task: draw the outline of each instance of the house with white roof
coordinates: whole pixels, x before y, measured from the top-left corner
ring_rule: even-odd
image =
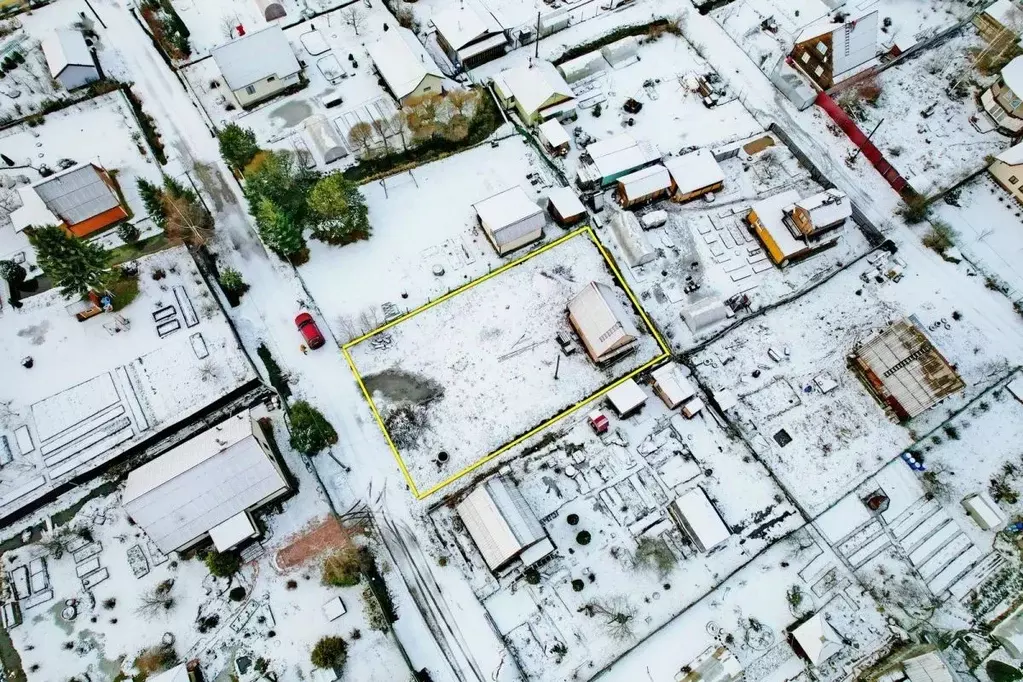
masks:
[[[516,185],[473,205],[482,228],[487,237],[499,254],[503,256],[512,251],[542,238],[546,219],[542,210],[525,192],[520,186]]]
[[[214,49],[212,55],[228,87],[241,107],[247,108],[272,97],[301,82],[302,69],[284,32],[280,26],[275,25],[233,40]]]
[[[84,86],[101,78],[98,67],[82,33],[78,30],[66,29],[58,29],[42,40],[41,46],[51,76],[65,88],[70,91]]]
[[[623,176],[650,165],[660,162],[661,154],[655,145],[645,140],[637,140],[627,133],[621,133],[612,137],[589,144],[580,159],[580,164],[577,170],[577,184],[585,189],[595,186],[604,187],[610,186]]]
[[[840,21],[827,17],[804,28],[795,39],[795,43],[790,55],[791,63],[822,89],[826,90],[875,64],[878,48],[879,15],[877,9],[858,16],[850,16]]]
[[[619,178],[615,192],[615,198],[623,208],[629,208],[657,200],[668,195],[672,184],[671,176],[668,171],[663,165],[656,164],[628,174]]]
[[[988,167],[988,171],[995,181],[1014,197],[1018,201],[1023,203],[1023,142],[1011,147],[995,156],[993,161]]]
[[[812,666],[817,667],[842,650],[843,646],[840,638],[825,618],[819,611],[791,631],[791,640],[797,653],[802,655]]]
[[[668,514],[683,531],[700,552],[707,553],[722,545],[732,535],[702,488],[697,486],[679,497],[668,506]]]
[[[548,194],[548,211],[555,222],[563,226],[571,225],[579,222],[586,217],[586,210],[580,199],[570,187],[558,187],[551,190]]]
[[[1003,68],[997,81],[990,86],[981,96],[981,104],[984,111],[992,120],[995,126],[1012,137],[1023,131],[1023,56],[1018,56],[1013,59]]]
[[[800,200],[784,210],[786,215],[801,234],[811,236],[841,226],[852,214],[851,204],[846,194],[839,190],[832,188]]]
[[[570,323],[578,335],[591,359],[598,364],[610,361],[634,350],[639,337],[639,331],[634,322],[631,314],[624,306],[613,288],[605,284],[597,282],[590,282],[568,302],[568,314]]]
[[[183,551],[210,537],[218,551],[226,551],[259,534],[249,514],[264,505],[288,493],[292,489],[259,424],[245,411],[222,422],[178,445],[129,474],[122,495],[122,504],[130,518],[141,527],[162,552]]]
[[[504,54],[510,41],[495,20],[488,23],[476,12],[462,2],[432,16],[431,20],[436,30],[437,43],[456,67],[469,69],[496,58]]]
[[[574,118],[576,114],[576,104],[573,91],[564,78],[550,62],[539,60],[527,65],[506,70],[494,77],[493,82],[496,94],[506,108],[513,108],[527,125],[553,119],[566,120]]]
[[[440,70],[408,29],[398,27],[384,33],[380,39],[367,47],[371,60],[393,97],[401,104],[412,98],[428,94],[440,94],[444,80]]]
[[[663,162],[671,176],[673,184],[672,197],[675,202],[685,202],[711,192],[717,192],[723,188],[724,180],[724,174],[713,154],[708,149],[699,149],[680,156],[667,157]]]
[[[555,548],[515,484],[499,474],[478,485],[456,506],[456,511],[491,571],[499,571],[519,565],[529,567],[553,552]]]

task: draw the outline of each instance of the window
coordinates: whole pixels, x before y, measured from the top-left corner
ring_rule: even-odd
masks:
[[[256,93],[256,89],[254,85],[250,85],[245,88],[245,90],[246,94],[250,95],[254,95]]]
[[[274,76],[268,76],[266,80],[268,83],[276,80],[276,77]]]
[[[824,71],[824,69],[822,66],[818,66],[815,70],[815,74],[819,77],[823,75]]]
[[[804,52],[802,55],[801,59],[804,64],[808,63],[810,59],[810,56],[808,52]]]
[[[1019,97],[1013,95],[1010,100],[1010,108],[1014,110],[1020,107],[1023,102]]]
[[[824,43],[819,41],[816,46],[816,49],[823,55],[827,54],[827,45]]]
[[[1010,184],[1015,185],[1019,182],[1017,176],[1010,176],[1008,180]]]

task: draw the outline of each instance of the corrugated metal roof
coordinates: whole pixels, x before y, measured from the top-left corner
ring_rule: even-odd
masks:
[[[953,675],[940,656],[936,652],[932,651],[903,661],[903,668],[910,682],[955,682]]]
[[[525,549],[545,539],[546,535],[533,513],[516,487],[501,476],[496,476],[477,486],[457,507],[457,512],[491,570],[496,570],[519,555]]]
[[[678,188],[678,193],[687,194],[724,181],[724,174],[712,153],[706,149],[699,149],[684,155],[666,158],[663,162]]]
[[[70,226],[83,222],[118,206],[119,202],[117,195],[107,184],[98,168],[90,164],[75,167],[45,179],[33,185],[33,189],[50,211]]]
[[[254,505],[287,489],[287,484],[277,467],[253,435],[253,422],[246,412],[232,418],[176,447],[149,463],[130,473],[122,497],[122,503],[130,516],[164,552],[174,551]]]
[[[624,176],[618,179],[627,200],[632,201],[669,189],[671,185],[671,176],[663,165],[658,164],[647,167]]]
[[[591,282],[568,303],[568,310],[575,323],[577,331],[598,359],[603,357],[612,351],[637,339],[639,334],[630,314],[628,314],[612,288],[600,282]]]
[[[238,90],[271,76],[282,79],[297,73],[302,69],[283,30],[276,25],[231,41],[214,49],[212,55],[223,77],[232,91]]]

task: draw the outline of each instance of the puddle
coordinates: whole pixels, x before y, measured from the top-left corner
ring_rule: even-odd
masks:
[[[280,119],[283,128],[290,128],[299,124],[312,115],[313,111],[311,106],[305,101],[299,100],[284,103],[270,112],[271,119]]]
[[[380,391],[389,401],[397,403],[404,402],[409,402],[417,404],[424,404],[443,395],[443,387],[434,380],[422,376],[396,369],[389,369],[378,373],[361,377],[370,395]]]
[[[46,334],[50,328],[50,324],[48,320],[44,320],[40,324],[27,327],[18,331],[17,336],[24,338],[28,338],[32,344],[38,346],[44,343]]]

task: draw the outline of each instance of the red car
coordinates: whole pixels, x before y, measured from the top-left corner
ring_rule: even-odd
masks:
[[[318,328],[312,316],[308,312],[304,312],[295,317],[295,324],[302,335],[306,343],[310,349],[318,349],[324,345],[325,340]]]

